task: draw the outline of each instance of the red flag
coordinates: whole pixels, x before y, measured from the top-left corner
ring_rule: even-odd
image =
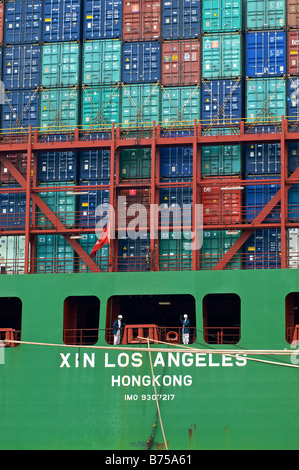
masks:
[[[90,257],[93,258],[95,257],[96,252],[100,249],[107,243],[109,243],[108,229],[108,225],[106,225],[103,230],[102,234],[101,235],[98,239],[93,248],[90,254]]]

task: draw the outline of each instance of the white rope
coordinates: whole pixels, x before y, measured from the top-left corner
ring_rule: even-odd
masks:
[[[149,345],[149,340],[147,337],[148,348],[150,363],[152,375],[154,390],[155,390],[155,394],[157,407],[160,423],[163,436],[166,450],[168,450],[168,447],[164,431],[160,410],[158,397],[156,387],[154,378],[154,374],[152,362],[151,353],[151,349]]]

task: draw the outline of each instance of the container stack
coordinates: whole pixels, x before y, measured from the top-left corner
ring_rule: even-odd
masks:
[[[128,217],[117,226],[117,237],[110,262],[117,271],[192,270],[192,253],[190,243],[194,181],[197,180],[197,201],[203,204],[204,235],[202,248],[196,262],[199,269],[212,269],[242,233],[240,224],[250,224],[281,186],[281,150],[280,143],[238,144],[201,146],[197,176],[193,170],[193,146],[174,143],[157,149],[154,186],[152,180],[151,146],[141,147],[139,138],[151,136],[152,121],[160,124],[162,137],[179,137],[192,134],[195,119],[200,122],[203,135],[222,135],[238,133],[240,120],[246,119],[246,133],[278,133],[281,115],[287,116],[290,128],[296,130],[298,115],[299,61],[299,0],[276,1],[256,0],[178,0],[174,2],[163,0],[7,0],[4,7],[0,1],[0,49],[5,96],[1,117],[2,134],[10,134],[11,142],[22,141],[29,126],[40,129],[39,137],[43,142],[66,141],[68,132],[78,127],[85,141],[111,138],[111,123],[120,125],[121,138],[135,138],[138,144],[116,150],[114,175],[110,173],[111,149],[55,152],[48,151],[37,155],[36,174],[32,174],[32,184],[38,186],[38,193],[67,229],[80,231],[79,243],[89,253],[97,238],[95,231],[98,221],[107,213],[109,201],[125,197],[128,204],[142,204],[148,208],[153,198],[160,206],[160,230],[154,254],[150,245],[148,220],[141,221],[148,232],[140,239],[132,240],[123,228]],[[35,254],[38,272],[90,271],[61,235],[53,234],[53,227],[46,215],[32,205],[32,226],[44,233],[36,235]],[[281,233],[277,226],[282,222],[279,203],[265,219],[271,228],[256,230],[226,268],[280,268]],[[25,227],[26,197],[5,167],[1,165],[1,229],[22,231]],[[299,185],[295,184],[288,191],[288,222],[299,223]],[[299,166],[299,143],[288,144],[288,176]],[[108,271],[109,246],[105,245],[93,259],[102,271]],[[15,152],[8,157],[26,178],[27,155]],[[5,258],[14,246],[23,254],[22,241],[0,237]],[[289,231],[290,250],[299,245],[295,240],[297,232]],[[184,210],[184,229],[179,216],[178,207]],[[1,35],[1,16],[3,12],[3,45]]]

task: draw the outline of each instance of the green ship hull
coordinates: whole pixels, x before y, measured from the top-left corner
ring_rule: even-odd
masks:
[[[299,381],[295,348],[292,355],[272,355],[271,350],[292,351],[292,345],[286,341],[285,299],[288,294],[299,291],[299,271],[290,270],[207,271],[203,272],[71,274],[2,276],[0,287],[0,297],[19,297],[22,303],[21,345],[2,348],[3,359],[0,368],[0,449],[70,449],[139,450],[282,449],[299,449],[299,410],[297,406]],[[107,343],[105,337],[107,300],[113,295],[157,295],[186,294],[194,296],[196,313],[196,339],[184,353],[180,344],[175,347],[181,351],[177,354],[173,345],[150,344],[150,353],[147,344],[115,346]],[[206,344],[203,335],[203,299],[206,294],[236,293],[241,299],[240,342],[230,345]],[[99,338],[95,345],[83,347],[63,344],[63,304],[67,296],[97,296],[100,302]],[[239,355],[215,354],[215,351],[226,349]],[[249,353],[257,349],[261,354]],[[140,324],[144,312],[140,311]],[[157,407],[156,393],[159,399]]]

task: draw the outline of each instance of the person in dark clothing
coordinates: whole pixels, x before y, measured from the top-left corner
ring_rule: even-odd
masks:
[[[117,345],[121,343],[121,334],[123,329],[125,325],[126,324],[122,321],[123,319],[122,315],[118,315],[118,317],[113,324],[113,330],[112,332],[114,336],[114,345]]]
[[[190,321],[187,314],[184,314],[184,316],[181,315],[180,318],[183,328],[182,329],[182,338],[183,344],[187,344],[189,343],[190,329]]]

